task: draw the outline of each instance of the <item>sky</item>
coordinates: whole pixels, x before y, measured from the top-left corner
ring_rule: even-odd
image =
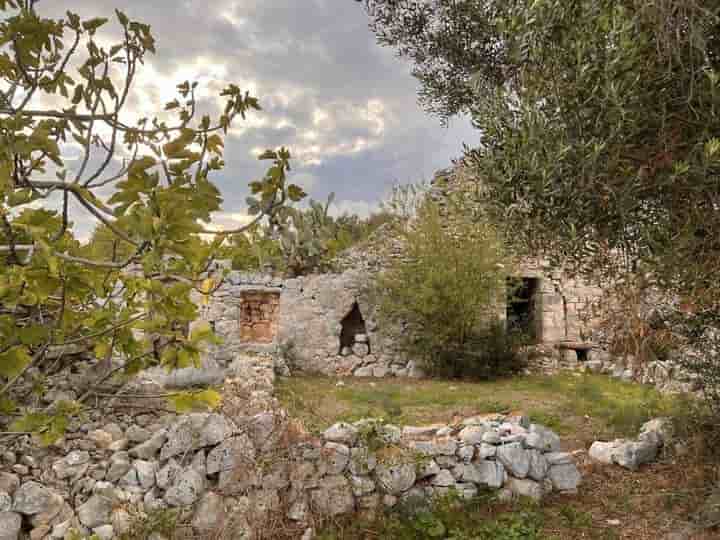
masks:
[[[84,17],[111,16],[118,7],[131,18],[150,24],[157,43],[157,52],[144,65],[129,103],[130,113],[151,113],[173,98],[175,85],[187,79],[198,81],[201,98],[212,104],[212,97],[230,81],[258,96],[263,110],[236,125],[225,140],[225,169],[213,177],[224,195],[223,214],[216,216],[221,226],[231,226],[243,221],[248,182],[261,176],[267,163],[255,159],[260,150],[285,146],[293,153],[291,181],[300,184],[312,198],[323,200],[333,191],[336,195],[335,213],[349,212],[367,216],[395,184],[429,180],[437,170],[448,167],[461,153],[463,142],[473,146],[479,138],[466,119],[456,119],[445,129],[437,118],[427,115],[417,103],[417,82],[410,74],[410,64],[396,57],[394,51],[377,45],[361,5],[353,0],[78,0],[66,1],[41,0],[40,11],[56,16],[68,8]]]

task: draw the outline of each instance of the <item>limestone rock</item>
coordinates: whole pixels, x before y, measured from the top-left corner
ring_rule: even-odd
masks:
[[[530,453],[523,448],[521,443],[516,442],[500,446],[497,451],[497,459],[503,464],[510,474],[518,478],[524,478],[528,475],[530,468]]]
[[[630,470],[637,470],[640,465],[648,463],[654,460],[658,454],[658,445],[653,441],[642,441],[630,442],[624,444],[617,448],[613,456],[613,460],[619,465]]]
[[[14,497],[13,511],[25,515],[33,515],[44,511],[52,499],[53,492],[41,484],[33,481],[29,481],[20,486],[15,492]]]
[[[95,494],[90,497],[86,502],[77,509],[78,520],[85,526],[91,529],[110,523],[113,506],[111,499],[103,495]]]
[[[575,491],[581,482],[581,476],[575,464],[573,463],[555,465],[551,466],[548,472],[548,477],[552,483],[553,488],[557,491]]]
[[[205,488],[205,478],[192,468],[186,468],[179,476],[171,487],[166,492],[164,498],[165,502],[172,507],[177,507],[188,506],[195,503],[202,494]]]
[[[530,468],[528,474],[530,478],[536,481],[542,481],[547,475],[549,468],[549,463],[545,456],[537,450],[530,450],[528,453],[530,457]]]
[[[455,486],[455,479],[448,469],[443,469],[431,479],[431,483],[433,486],[446,487]]]
[[[353,425],[342,422],[334,424],[323,433],[323,437],[328,441],[338,443],[343,443],[352,446],[358,438],[358,429],[353,426]]]
[[[409,463],[404,464],[378,464],[376,471],[376,476],[380,486],[386,493],[393,495],[398,495],[412,487],[416,478],[415,464]]]
[[[493,488],[499,488],[504,484],[506,477],[506,473],[504,467],[500,462],[492,461],[479,461],[473,464],[465,464],[459,465],[456,469],[456,476],[461,480],[487,486]]]
[[[544,494],[544,491],[541,484],[529,479],[520,479],[511,477],[508,482],[508,486],[512,493],[519,496],[525,496],[537,501],[541,500]]]
[[[194,451],[207,446],[212,446],[220,443],[232,436],[236,431],[229,419],[222,415],[218,414],[195,413],[184,416],[170,428],[167,434],[167,441],[162,448],[160,458],[164,460],[189,451]]]
[[[313,508],[322,515],[333,516],[353,511],[355,501],[348,481],[344,476],[338,475],[332,475],[326,477],[321,480],[318,488],[311,491],[310,496]]]
[[[347,446],[338,443],[328,442],[323,447],[321,457],[321,472],[331,475],[336,475],[341,473],[349,463],[350,455],[350,450]]]
[[[666,446],[672,441],[674,434],[674,426],[672,420],[668,418],[657,418],[649,421],[642,425],[640,431],[641,434],[646,433],[657,433],[661,445]]]
[[[467,426],[460,431],[459,436],[460,440],[468,444],[474,445],[482,443],[482,438],[487,429],[485,426]]]
[[[0,540],[18,540],[22,524],[22,518],[20,514],[11,512],[0,512]]]
[[[356,497],[360,497],[369,493],[375,492],[375,484],[371,478],[363,476],[356,476],[354,475],[350,477],[350,481],[353,493]]]
[[[613,457],[618,448],[626,441],[620,440],[617,440],[609,442],[597,441],[592,444],[589,450],[588,454],[590,458],[603,464],[610,465],[614,463],[614,459]]]
[[[157,462],[153,462],[138,460],[133,462],[133,467],[136,473],[139,486],[145,490],[151,489],[156,484],[156,475],[158,470],[158,466]]]
[[[172,458],[168,460],[167,464],[158,471],[156,477],[156,485],[161,489],[165,490],[173,484],[178,474],[182,471],[182,467]]]
[[[525,443],[528,448],[532,448],[540,450],[544,452],[552,452],[560,450],[560,439],[558,435],[551,430],[538,424],[530,424],[529,432],[525,440]]]
[[[195,530],[201,533],[207,533],[216,530],[221,526],[225,513],[224,508],[224,504],[222,496],[213,492],[208,492],[203,495],[196,507],[192,521],[192,525]]]
[[[0,491],[0,512],[10,512],[12,508],[12,497],[7,493],[3,491]]]
[[[103,525],[92,529],[93,534],[100,540],[113,540],[115,537],[115,533],[114,528],[110,525]]]
[[[20,480],[18,476],[14,474],[5,472],[0,472],[0,491],[3,491],[11,495],[15,492],[20,485]]]
[[[134,447],[129,450],[129,455],[138,459],[149,460],[155,459],[157,454],[166,442],[167,435],[164,429],[159,432],[153,434],[151,438],[144,442]]]
[[[349,469],[352,474],[360,476],[369,474],[374,470],[377,464],[377,457],[365,447],[350,448],[350,460],[348,466]]]

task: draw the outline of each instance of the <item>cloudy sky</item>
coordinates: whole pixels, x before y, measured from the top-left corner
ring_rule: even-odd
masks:
[[[145,113],[173,98],[176,83],[187,79],[198,80],[206,100],[231,81],[259,96],[263,110],[233,131],[226,141],[226,169],[215,179],[224,193],[226,214],[219,217],[228,224],[234,219],[242,219],[247,182],[262,175],[263,165],[254,158],[259,149],[286,146],[294,153],[293,181],[302,185],[313,198],[323,199],[335,191],[338,202],[335,210],[367,214],[394,184],[429,179],[461,152],[462,143],[475,144],[477,137],[466,120],[457,120],[446,128],[419,108],[416,98],[417,85],[404,61],[396,58],[393,51],[379,47],[367,26],[367,18],[359,4],[352,0],[74,0],[61,2],[41,0],[40,10],[54,14],[70,9],[83,17],[110,16],[117,6],[130,17],[150,24],[158,44],[157,54],[147,62],[137,84],[131,107]]]

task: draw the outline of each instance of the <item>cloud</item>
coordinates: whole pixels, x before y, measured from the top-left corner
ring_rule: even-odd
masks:
[[[417,82],[409,75],[409,66],[395,57],[394,51],[377,46],[360,4],[349,0],[157,0],[74,0],[72,9],[84,17],[111,16],[116,6],[132,17],[151,24],[159,50],[142,68],[129,103],[130,114],[145,115],[161,110],[165,102],[173,98],[176,84],[186,79],[199,81],[198,94],[202,111],[218,113],[220,103],[216,96],[231,81],[259,96],[263,110],[234,125],[227,138],[225,149],[226,168],[214,177],[224,195],[224,213],[217,216],[220,223],[233,223],[244,214],[247,182],[263,175],[265,164],[255,158],[265,148],[289,147],[294,157],[291,180],[303,186],[313,198],[324,200],[331,191],[337,194],[336,210],[369,214],[393,183],[427,179],[462,153],[462,143],[475,144],[479,138],[466,119],[457,120],[447,129],[419,109],[416,98]],[[39,8],[59,16],[67,8],[62,2],[40,2]],[[108,30],[101,38],[109,42],[117,38]]]

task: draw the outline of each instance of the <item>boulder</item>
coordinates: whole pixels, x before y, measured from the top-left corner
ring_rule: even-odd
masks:
[[[588,452],[590,458],[603,464],[610,465],[614,463],[614,454],[626,441],[618,439],[610,442],[597,441],[592,444]]]

